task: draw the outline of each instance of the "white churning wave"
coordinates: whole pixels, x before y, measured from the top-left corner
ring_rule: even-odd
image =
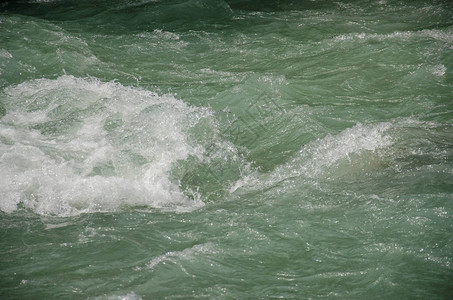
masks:
[[[391,137],[387,132],[393,125],[389,122],[382,123],[364,125],[359,123],[351,128],[348,128],[336,135],[328,135],[323,138],[315,140],[302,147],[300,151],[291,159],[286,163],[277,167],[272,172],[264,174],[256,173],[241,179],[234,185],[230,191],[233,192],[237,189],[243,187],[250,189],[262,188],[262,185],[269,186],[291,178],[313,178],[323,176],[331,169],[336,167],[340,161],[346,160],[350,161],[352,155],[359,155],[363,153],[371,153],[378,156],[378,151],[392,145],[393,141]]]
[[[0,98],[6,107],[7,113],[0,120],[0,210],[10,213],[20,207],[31,209],[37,213],[64,216],[87,212],[112,211],[124,206],[145,206],[175,210],[191,210],[202,205],[201,201],[188,199],[170,177],[170,172],[174,163],[203,151],[188,144],[185,130],[195,125],[203,118],[209,118],[210,112],[206,109],[191,107],[170,95],[160,95],[138,88],[126,87],[114,82],[105,83],[93,78],[77,78],[70,76],[63,76],[53,80],[45,79],[30,81],[6,88]]]

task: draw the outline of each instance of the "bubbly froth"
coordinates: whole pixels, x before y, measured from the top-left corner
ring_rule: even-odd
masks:
[[[62,76],[55,80],[43,79],[24,83],[6,89],[7,114],[0,121],[1,152],[0,171],[2,180],[0,186],[3,195],[0,205],[1,210],[8,212],[14,211],[20,205],[42,214],[70,215],[86,212],[113,210],[123,206],[145,206],[175,209],[191,209],[202,204],[184,196],[178,185],[170,179],[169,174],[174,163],[196,153],[197,149],[190,146],[186,139],[186,130],[206,114],[169,95],[159,96],[154,93],[136,88],[125,87],[117,83],[104,83],[97,80]]]

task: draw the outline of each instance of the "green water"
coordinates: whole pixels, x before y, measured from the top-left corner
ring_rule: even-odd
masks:
[[[1,2],[0,7],[0,299],[255,299],[281,298],[396,299],[451,299],[453,290],[453,2],[449,1],[304,1],[200,0],[30,1]]]

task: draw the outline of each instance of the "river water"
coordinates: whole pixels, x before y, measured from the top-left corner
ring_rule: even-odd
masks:
[[[151,0],[77,1],[61,0],[27,1],[0,3],[0,298],[5,299],[221,299],[316,298],[451,299],[453,288],[453,5],[452,1],[355,1]]]

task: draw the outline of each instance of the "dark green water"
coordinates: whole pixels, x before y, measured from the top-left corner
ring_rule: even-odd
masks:
[[[194,298],[220,299],[315,298],[362,299],[452,299],[453,291],[453,2],[449,1],[286,1],[131,0],[99,1],[4,1],[0,3],[0,299],[157,299]]]

